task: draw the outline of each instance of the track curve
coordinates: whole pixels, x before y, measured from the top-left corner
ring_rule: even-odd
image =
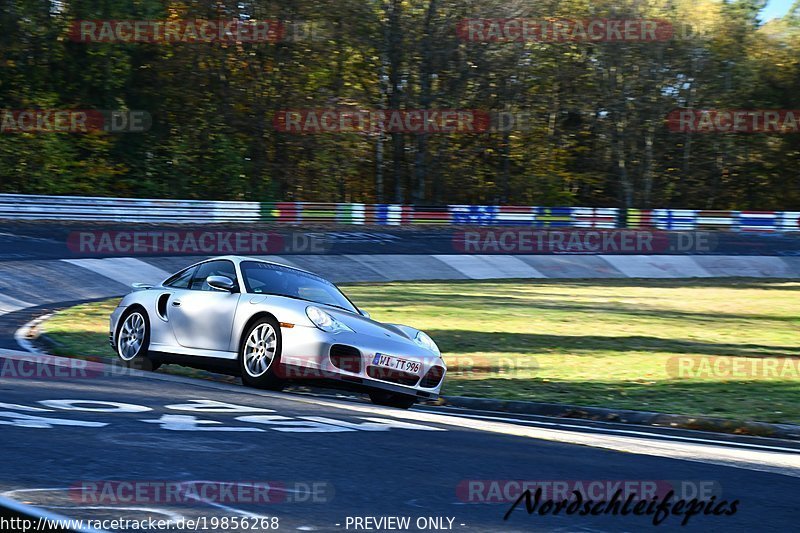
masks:
[[[34,316],[69,303],[124,294],[129,275],[158,277],[198,258],[155,258],[128,275],[121,270],[108,271],[109,264],[77,264],[61,260],[9,261],[0,264],[0,363],[34,371],[23,379],[0,378],[0,431],[5,459],[0,467],[0,494],[75,518],[161,517],[168,519],[207,517],[280,518],[281,529],[308,531],[354,530],[355,518],[396,516],[409,518],[415,531],[418,519],[438,518],[451,529],[467,531],[602,531],[641,530],[652,526],[652,517],[622,516],[542,516],[518,510],[504,520],[510,501],[487,503],[492,479],[511,491],[514,479],[567,483],[618,480],[657,483],[659,487],[712,487],[718,499],[741,501],[734,516],[694,516],[685,528],[672,516],[658,528],[670,530],[785,530],[795,527],[794,498],[800,488],[800,446],[794,442],[655,429],[640,430],[608,424],[420,407],[407,412],[377,407],[358,401],[248,390],[243,387],[157,374],[129,375],[98,367],[83,375],[54,372],[71,362],[35,359],[14,349],[9,333]],[[94,500],[76,496],[75,487],[112,480],[150,484],[208,482],[238,484],[269,481],[275,489],[273,501],[265,502],[242,496],[233,501],[204,498],[178,502],[149,493],[133,502]],[[208,407],[207,401],[224,402],[228,407]]]

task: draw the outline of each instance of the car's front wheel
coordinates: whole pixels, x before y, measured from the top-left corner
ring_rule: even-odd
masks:
[[[119,358],[125,366],[140,370],[153,371],[160,367],[161,363],[153,359],[149,354],[150,327],[147,313],[141,307],[133,307],[125,312],[120,320],[116,336],[115,348]]]
[[[270,317],[264,317],[257,320],[246,329],[241,345],[239,357],[242,381],[245,385],[258,388],[276,390],[282,389],[286,383],[278,377],[277,372],[280,362],[282,343],[280,328],[278,322]]]
[[[408,409],[413,406],[416,401],[416,397],[414,396],[398,393],[394,393],[381,390],[373,390],[368,393],[373,404],[394,407],[404,409]]]

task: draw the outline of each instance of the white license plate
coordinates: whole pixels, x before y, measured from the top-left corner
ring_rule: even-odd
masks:
[[[377,353],[374,358],[372,363],[373,365],[416,374],[420,374],[422,367],[421,363],[418,361],[391,356],[379,353]]]

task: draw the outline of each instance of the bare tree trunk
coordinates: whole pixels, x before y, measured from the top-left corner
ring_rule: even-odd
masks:
[[[344,61],[345,51],[342,46],[344,38],[343,31],[343,23],[341,17],[337,17],[334,22],[335,27],[334,40],[337,43],[335,63],[335,74],[333,78],[332,94],[335,103],[338,104],[341,94],[344,81]],[[343,166],[342,152],[339,150],[335,150],[334,167],[331,171],[336,178],[338,189],[339,202],[347,202],[346,174],[343,170]]]
[[[436,16],[438,0],[431,0],[426,13],[421,51],[422,56],[420,70],[420,109],[429,109],[432,101],[433,53],[432,44],[433,20]],[[415,185],[412,199],[415,204],[423,202],[425,198],[427,176],[428,170],[427,164],[428,154],[428,134],[424,132],[417,136],[415,166]]]
[[[509,204],[510,190],[510,133],[506,130],[502,135],[502,176],[501,180],[502,184],[502,194],[500,200],[500,204],[505,205]]]
[[[390,89],[389,108],[390,112],[400,109],[401,97],[402,35],[400,21],[402,10],[402,0],[391,0],[391,6],[389,14],[389,37],[388,41],[389,79]],[[405,147],[403,133],[399,132],[391,132],[393,151],[393,177],[395,181],[395,187],[394,202],[403,204],[403,167]]]
[[[632,207],[633,201],[633,189],[627,167],[627,162],[625,146],[625,133],[626,125],[625,114],[623,113],[615,118],[614,133],[614,144],[616,172],[620,189],[620,193],[621,207],[628,209]]]
[[[384,199],[384,178],[383,174],[384,154],[384,138],[382,133],[377,133],[375,141],[375,189],[376,203],[383,203]]]
[[[644,180],[643,203],[642,207],[649,208],[651,204],[651,197],[652,193],[654,172],[653,165],[653,144],[655,133],[655,126],[653,121],[648,121],[645,138],[645,151],[643,175]]]
[[[692,147],[693,136],[691,132],[687,131],[683,137],[683,149],[681,170],[684,177],[689,176],[691,171]],[[691,80],[686,101],[686,107],[690,109],[693,108],[695,92],[696,92],[694,76],[696,69],[696,62],[693,58],[691,62]]]
[[[388,72],[390,69],[390,62],[389,58],[390,50],[390,29],[389,25],[385,25],[383,29],[383,40],[379,62],[378,82],[379,94],[379,109],[386,109],[386,103],[390,90],[388,80]],[[377,131],[375,139],[375,199],[377,203],[384,203],[384,143],[386,139],[383,131]],[[384,4],[384,8],[387,14],[387,18],[390,17],[389,7],[388,4]]]

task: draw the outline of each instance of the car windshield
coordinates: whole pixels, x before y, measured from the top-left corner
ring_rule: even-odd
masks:
[[[251,261],[245,261],[240,264],[247,293],[279,295],[337,307],[353,312],[357,312],[356,308],[338,288],[333,284],[316,275],[281,265]]]

